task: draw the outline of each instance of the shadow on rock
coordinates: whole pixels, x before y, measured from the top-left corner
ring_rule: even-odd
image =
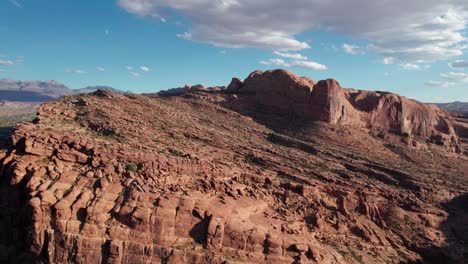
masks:
[[[430,264],[442,263],[461,264],[468,263],[468,193],[465,193],[444,204],[444,208],[449,214],[448,218],[441,224],[440,229],[444,234],[447,239],[447,246],[442,248],[438,247],[433,247],[422,250],[421,254],[424,259],[424,263],[432,263]]]
[[[0,193],[0,263],[34,263],[38,260],[28,251],[29,246],[30,236],[29,232],[32,225],[32,213],[28,205],[28,194],[25,192],[26,180],[22,181],[17,184],[11,184],[11,177],[15,174],[11,171],[15,168],[12,161],[8,162],[3,155],[0,159]],[[0,141],[0,152],[5,152],[9,153],[13,151],[17,151],[17,153],[22,153],[21,149],[14,149],[10,138]]]

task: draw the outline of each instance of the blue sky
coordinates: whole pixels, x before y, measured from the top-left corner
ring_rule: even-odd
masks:
[[[467,50],[468,2],[456,0],[416,0],[409,4],[401,0],[388,1],[391,6],[369,4],[367,0],[356,0],[347,8],[345,0],[293,0],[289,1],[269,0],[248,1],[244,0],[79,0],[0,0],[0,78],[11,78],[23,80],[57,80],[75,89],[91,85],[106,85],[135,92],[153,92],[186,84],[227,85],[233,76],[244,78],[251,72],[258,69],[286,68],[298,74],[317,80],[335,77],[344,87],[373,90],[387,90],[426,102],[437,102],[459,100],[468,102],[468,61]]]

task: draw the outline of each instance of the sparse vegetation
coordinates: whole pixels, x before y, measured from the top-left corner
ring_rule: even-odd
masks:
[[[166,151],[171,154],[178,157],[185,158],[191,158],[191,155],[189,154],[184,153],[180,151],[176,150],[172,148],[167,148]]]
[[[30,113],[32,114],[11,115],[7,115],[1,116],[0,114],[0,140],[2,140],[9,136],[13,131],[14,126],[18,123],[25,122],[29,122],[33,121],[36,116],[35,113]]]
[[[126,165],[126,169],[127,171],[136,172],[139,168],[141,165],[138,163],[130,163]]]
[[[341,254],[344,261],[352,263],[374,262],[379,263],[418,259],[421,248],[432,244],[432,238],[443,238],[445,234],[432,232],[427,236],[427,224],[443,223],[444,214],[440,212],[440,197],[448,196],[444,192],[461,192],[467,188],[463,179],[466,165],[441,153],[434,156],[424,153],[413,163],[391,151],[392,145],[406,155],[408,150],[402,143],[384,138],[375,139],[375,135],[355,128],[330,127],[326,123],[291,125],[289,118],[283,127],[260,112],[252,119],[222,107],[224,93],[212,97],[208,92],[201,97],[128,97],[106,93],[104,97],[88,96],[83,104],[79,96],[71,98],[69,103],[56,102],[48,118],[35,125],[25,126],[19,131],[29,146],[47,146],[47,152],[27,153],[21,141],[6,154],[6,171],[27,172],[16,187],[26,191],[24,197],[41,206],[47,203],[55,204],[67,196],[74,202],[71,215],[65,209],[62,219],[81,226],[70,231],[78,244],[86,221],[94,221],[107,231],[105,248],[116,241],[115,232],[126,232],[137,243],[131,247],[150,255],[156,252],[163,261],[173,262],[196,251],[200,258],[213,253],[229,260],[228,251],[238,257],[240,262],[249,262],[239,248],[252,249],[273,263],[277,252],[288,252],[281,256],[296,261],[299,253],[304,257],[324,259]],[[181,230],[185,232],[179,243],[163,247],[154,240],[155,233],[165,241],[179,237]],[[39,167],[46,168],[51,173],[29,182],[27,177],[35,174]],[[54,229],[55,219],[50,218],[47,210],[42,210],[45,228]],[[126,235],[119,233],[118,243],[127,243]],[[439,221],[431,222],[420,212],[425,212]],[[39,156],[52,150],[51,158]],[[68,249],[77,245],[64,240]],[[56,190],[56,197],[46,190]],[[440,165],[439,158],[448,161]],[[383,247],[393,247],[386,253]],[[112,245],[120,253],[119,245]],[[395,252],[396,247],[405,253]],[[152,244],[152,250],[144,245]],[[413,185],[421,188],[407,188]]]

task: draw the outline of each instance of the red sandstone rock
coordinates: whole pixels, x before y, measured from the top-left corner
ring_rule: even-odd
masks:
[[[226,91],[209,92],[199,87],[179,97],[124,95],[102,92],[45,104],[39,109],[40,124],[21,124],[16,130],[11,145],[0,153],[0,261],[15,262],[94,263],[378,263],[423,262],[435,257],[456,263],[465,261],[466,248],[455,236],[464,239],[466,216],[464,195],[468,190],[466,157],[452,152],[454,147],[465,148],[457,135],[464,135],[462,121],[453,119],[444,111],[393,94],[344,89],[334,80],[316,81],[281,70],[252,73],[244,82],[235,79]],[[369,129],[384,133],[381,137],[369,133]]]
[[[450,150],[459,152],[459,137],[454,127],[451,115],[433,105],[428,105],[394,94],[383,92],[360,91],[342,88],[338,82],[332,79],[316,82],[304,77],[300,77],[290,72],[283,70],[265,71],[253,71],[241,86],[240,80],[233,79],[231,91],[242,97],[236,100],[235,109],[251,109],[251,112],[265,112],[278,114],[289,119],[296,118],[312,121],[321,121],[333,124],[351,125],[381,131],[391,132],[399,134],[418,136],[433,142],[444,145]]]

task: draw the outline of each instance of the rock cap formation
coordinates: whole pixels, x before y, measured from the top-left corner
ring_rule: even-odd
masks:
[[[235,78],[228,87],[228,91],[239,96],[237,101],[233,103],[234,107],[241,109],[251,109],[251,112],[266,112],[284,116],[290,118],[299,118],[311,121],[320,121],[333,124],[356,126],[376,131],[389,132],[410,137],[420,137],[426,140],[445,146],[452,151],[461,152],[459,137],[454,128],[452,115],[430,104],[426,104],[387,92],[380,92],[366,91],[342,88],[336,80],[330,79],[317,82],[306,77],[300,77],[286,70],[273,70],[269,71],[256,71],[250,74],[243,82],[239,79]]]

